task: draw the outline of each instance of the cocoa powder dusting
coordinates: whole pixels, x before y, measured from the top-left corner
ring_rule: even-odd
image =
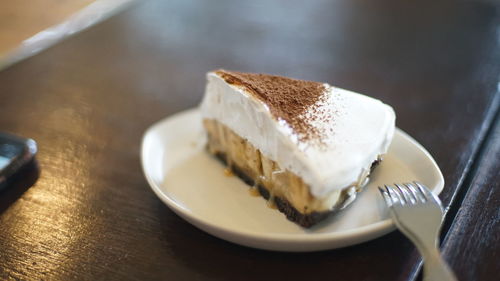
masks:
[[[276,118],[285,120],[298,135],[300,140],[309,140],[319,136],[319,132],[313,127],[312,128],[304,114],[308,109],[314,108],[314,104],[320,99],[325,89],[324,84],[317,82],[293,79],[284,77],[264,74],[243,73],[239,72],[223,70],[219,70],[215,72],[229,84],[242,86],[254,94],[258,98],[268,105],[272,115]]]

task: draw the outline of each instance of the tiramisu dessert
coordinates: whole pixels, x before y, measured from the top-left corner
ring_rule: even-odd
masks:
[[[304,227],[310,227],[324,219],[330,214],[342,209],[352,202],[369,180],[369,175],[385,154],[392,140],[395,127],[395,115],[392,108],[376,99],[321,83],[287,78],[278,76],[219,70],[207,74],[208,81],[204,98],[201,105],[203,121],[208,137],[207,150],[223,161],[229,169],[249,184],[250,188],[271,202],[292,221]]]

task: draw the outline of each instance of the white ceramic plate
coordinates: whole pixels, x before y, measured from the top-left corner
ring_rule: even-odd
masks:
[[[260,249],[301,252],[331,249],[353,245],[379,237],[395,229],[389,217],[383,201],[376,187],[380,185],[418,180],[439,194],[444,185],[444,180],[441,172],[430,154],[418,143],[404,132],[398,129],[388,153],[378,168],[374,171],[370,182],[354,203],[344,211],[331,217],[311,229],[304,229],[287,220],[283,214],[276,210],[267,207],[266,202],[263,198],[250,195],[248,186],[235,176],[229,177],[224,174],[224,166],[204,151],[205,139],[198,109],[191,109],[169,117],[157,123],[147,130],[143,138],[141,154],[143,169],[150,186],[156,194],[170,209],[195,226],[217,237],[239,244]]]

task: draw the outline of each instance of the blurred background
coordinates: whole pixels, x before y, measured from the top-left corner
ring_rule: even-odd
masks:
[[[324,82],[376,97],[390,104],[397,104],[398,126],[416,135],[425,125],[412,115],[424,112],[436,122],[417,138],[431,143],[456,127],[447,120],[440,117],[443,113],[454,119],[458,113],[469,117],[481,111],[481,103],[470,96],[484,95],[497,87],[499,5],[494,1],[409,1],[383,0],[375,2],[356,0],[312,0],[305,3],[299,0],[249,1],[214,0],[149,0],[145,1],[105,0],[89,1],[24,0],[7,2],[7,9],[0,9],[0,48],[3,52],[4,67],[58,43],[55,47],[34,58],[31,66],[25,71],[39,77],[32,86],[38,90],[38,99],[50,102],[57,94],[77,97],[80,107],[71,109],[73,116],[67,120],[78,120],[78,116],[91,116],[102,108],[92,100],[98,96],[120,105],[106,113],[118,116],[140,104],[144,106],[137,113],[141,122],[139,130],[165,116],[197,105],[203,94],[206,72],[218,68],[275,74]],[[60,40],[92,26],[71,40]],[[23,65],[8,73],[23,72]],[[99,23],[119,11],[120,15]],[[15,91],[5,84],[4,92]],[[451,103],[449,107],[437,106],[444,102]],[[31,108],[27,114],[35,114]]]

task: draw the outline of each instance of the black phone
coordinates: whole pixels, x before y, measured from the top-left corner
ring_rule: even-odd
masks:
[[[32,161],[37,151],[37,146],[35,141],[27,138],[23,138],[9,134],[0,132],[0,191],[7,186],[9,179],[25,166]]]

